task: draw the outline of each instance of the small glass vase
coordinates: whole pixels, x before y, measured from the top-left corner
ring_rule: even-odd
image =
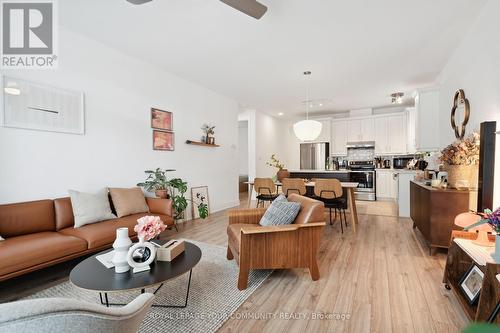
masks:
[[[498,263],[500,263],[500,234],[496,234],[495,239],[495,250],[493,254],[494,260]]]

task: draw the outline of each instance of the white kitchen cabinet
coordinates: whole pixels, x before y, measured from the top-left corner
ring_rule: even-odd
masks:
[[[357,119],[353,120],[348,120],[347,127],[347,141],[350,142],[354,142],[361,141],[361,120]]]
[[[427,89],[422,89],[418,90],[414,93],[415,103],[415,145],[417,151],[435,151],[439,150],[439,88],[429,88]]]
[[[376,129],[374,137],[375,139],[375,152],[377,155],[384,154],[388,154],[388,121],[387,117],[379,117],[374,119],[375,129]]]
[[[330,149],[331,155],[342,156],[347,156],[347,150],[346,146],[348,138],[348,134],[347,130],[348,120],[335,120],[331,122],[331,142]]]
[[[417,150],[416,148],[415,129],[415,108],[407,108],[406,110],[407,124],[406,128],[407,130],[407,153],[410,154],[415,154]]]
[[[400,115],[389,115],[375,118],[374,122],[374,126],[376,130],[374,135],[375,143],[375,153],[381,155],[407,154],[406,117],[405,113]]]
[[[348,142],[369,141],[373,141],[375,134],[374,123],[374,119],[371,117],[369,118],[356,119],[348,120],[347,129],[347,134],[348,132],[347,138]]]
[[[331,141],[331,122],[328,118],[328,120],[317,120],[322,123],[322,129],[320,134],[317,139],[313,140],[316,142],[326,142],[330,143]]]
[[[406,154],[407,150],[406,119],[406,114],[400,115],[394,115],[388,117],[388,153],[395,154]]]
[[[376,192],[377,198],[384,199],[396,199],[397,195],[397,181],[394,177],[395,170],[385,170],[378,169],[376,172]]]
[[[375,130],[374,119],[372,118],[363,118],[365,119],[361,119],[361,126],[360,124],[361,132],[361,141],[374,141],[375,139]]]

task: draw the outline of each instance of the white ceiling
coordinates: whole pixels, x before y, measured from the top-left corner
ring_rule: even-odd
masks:
[[[311,98],[329,101],[317,112],[338,111],[389,104],[389,94],[399,90],[408,94],[415,88],[431,84],[470,27],[486,0],[268,0],[259,0],[270,8],[261,20],[256,20],[237,11],[217,0],[156,0],[139,6],[133,5],[123,0],[59,0],[60,22],[63,26],[100,41],[125,53],[160,66],[173,73],[235,99],[244,107],[254,108],[272,114],[284,112],[286,117],[302,113],[305,88],[303,70],[311,70]]]

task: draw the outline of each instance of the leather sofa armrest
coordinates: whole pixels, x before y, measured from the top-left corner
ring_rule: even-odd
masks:
[[[172,200],[168,199],[154,198],[147,197],[146,200],[148,206],[150,211],[151,212],[149,213],[166,215],[171,217],[173,216],[172,207]]]
[[[229,225],[234,224],[258,224],[260,220],[264,214],[267,208],[256,208],[254,209],[236,209],[228,211],[229,221]]]

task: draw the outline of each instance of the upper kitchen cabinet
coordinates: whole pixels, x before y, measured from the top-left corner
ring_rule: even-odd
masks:
[[[389,153],[396,154],[406,154],[407,150],[406,114],[400,115],[393,115],[388,117],[388,133]]]
[[[379,117],[374,119],[375,127],[377,129],[375,133],[375,154],[384,154],[388,153],[389,148],[388,139],[388,121],[387,117]]]
[[[331,141],[331,122],[328,118],[328,120],[317,120],[322,123],[322,129],[320,134],[317,139],[313,140],[316,142],[326,142],[330,143]]]
[[[374,119],[374,125],[376,129],[375,136],[375,153],[383,155],[396,154],[407,154],[406,114],[381,116]]]
[[[348,132],[347,138],[348,142],[367,141],[375,141],[375,127],[373,118],[363,118],[361,119],[357,119],[349,120],[347,126],[347,134]]]
[[[437,88],[430,88],[426,89],[420,89],[414,92],[415,104],[415,147],[417,151],[435,151],[439,150],[439,89]]]
[[[416,116],[415,115],[416,112],[414,107],[410,107],[412,108],[406,108],[407,126],[407,152],[408,154],[412,154],[416,153],[417,149],[416,148],[415,127]]]
[[[343,156],[347,156],[347,149],[346,147],[348,135],[347,129],[348,121],[346,120],[335,120],[331,122],[331,143],[330,147],[331,155]]]

